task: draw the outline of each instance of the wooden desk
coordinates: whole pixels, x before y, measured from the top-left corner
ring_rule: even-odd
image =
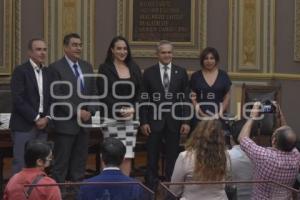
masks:
[[[3,162],[5,157],[12,157],[12,143],[10,135],[10,130],[6,129],[0,129],[0,195],[2,198],[4,181],[3,172],[3,167],[4,163]]]

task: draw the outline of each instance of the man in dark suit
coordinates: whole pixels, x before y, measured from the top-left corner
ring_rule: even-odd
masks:
[[[26,142],[34,139],[47,140],[47,134],[44,130],[48,124],[48,120],[50,104],[50,96],[49,92],[50,84],[48,69],[43,66],[46,58],[47,47],[43,39],[34,38],[29,41],[28,46],[28,50],[29,60],[26,62],[16,67],[12,75],[11,83],[12,101],[12,111],[10,121],[10,128],[12,132],[13,148],[13,154],[14,158],[13,163],[13,174],[18,172],[24,167],[24,147]]]
[[[94,112],[93,107],[87,104],[95,93],[95,83],[93,78],[85,76],[88,75],[93,75],[93,68],[89,63],[81,59],[82,43],[79,35],[75,33],[72,33],[65,36],[63,43],[65,56],[59,60],[53,63],[49,67],[53,75],[53,98],[55,103],[52,107],[54,111],[52,116],[54,123],[55,130],[54,163],[52,175],[57,182],[65,182],[67,178],[70,181],[78,181],[82,179],[84,175],[88,150],[88,143],[89,135],[88,130],[84,128],[84,125],[91,123],[91,117]],[[82,103],[86,105],[81,106]]]
[[[81,186],[80,191],[80,200],[99,199],[118,199],[127,200],[150,199],[150,194],[142,191],[143,189],[136,180],[125,175],[124,175],[120,169],[120,165],[122,164],[126,152],[126,148],[123,143],[119,140],[115,138],[106,138],[102,145],[101,158],[104,168],[102,172],[98,175],[88,179],[84,181],[85,183],[102,182],[120,182],[120,184],[109,184],[89,185],[89,184]],[[122,182],[126,182],[126,184],[122,184]],[[133,182],[131,183],[127,182]]]
[[[187,134],[191,130],[187,120],[189,113],[189,107],[183,106],[183,102],[187,102],[188,96],[188,76],[186,70],[176,65],[172,64],[173,50],[172,44],[168,41],[161,41],[157,48],[158,63],[146,69],[143,75],[143,91],[141,98],[143,103],[148,102],[153,104],[148,106],[141,106],[140,118],[141,122],[141,128],[144,135],[148,136],[147,146],[148,152],[148,159],[146,177],[145,177],[147,186],[154,190],[157,185],[158,179],[158,161],[163,139],[165,143],[164,145],[166,160],[165,175],[166,181],[170,181],[174,166],[176,160],[179,152],[179,148],[180,134]],[[171,111],[174,105],[174,111],[172,115]],[[175,117],[185,117],[180,120]]]

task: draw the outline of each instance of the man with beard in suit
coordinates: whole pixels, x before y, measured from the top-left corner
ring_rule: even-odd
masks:
[[[47,134],[45,131],[49,121],[50,97],[49,90],[50,86],[49,71],[44,65],[46,57],[47,49],[46,44],[43,39],[37,38],[32,38],[28,44],[28,50],[29,60],[26,62],[16,67],[12,75],[11,82],[12,104],[12,109],[10,121],[10,128],[12,132],[13,148],[13,172],[14,174],[20,171],[24,166],[24,151],[25,143],[30,140],[37,139],[45,141],[47,140]]]
[[[147,157],[148,159],[146,177],[145,176],[146,185],[152,189],[155,189],[158,183],[158,165],[159,155],[161,148],[161,144],[164,139],[165,143],[165,160],[166,164],[165,171],[165,180],[170,181],[176,159],[178,158],[179,148],[180,134],[188,134],[190,128],[188,121],[175,119],[177,117],[187,117],[189,110],[186,106],[180,105],[178,107],[178,103],[187,102],[188,94],[188,76],[186,70],[172,63],[173,53],[173,46],[170,41],[162,40],[157,47],[157,51],[158,63],[146,69],[143,75],[143,91],[141,97],[143,103],[148,102],[154,104],[157,109],[157,113],[151,105],[145,106],[141,106],[140,118],[141,122],[141,129],[144,135],[148,136],[147,145]],[[171,111],[171,105],[175,106],[174,103],[177,103],[174,114]],[[154,119],[156,115],[158,118]]]
[[[73,182],[82,180],[84,177],[86,163],[88,152],[88,145],[89,135],[88,130],[78,123],[91,124],[91,117],[95,111],[92,106],[88,105],[89,101],[88,98],[95,94],[95,83],[93,78],[87,77],[84,75],[93,75],[93,69],[91,64],[81,59],[82,45],[80,36],[76,33],[70,33],[64,37],[63,43],[65,56],[49,66],[53,75],[53,93],[55,105],[53,107],[54,113],[53,118],[55,130],[55,135],[54,140],[55,144],[54,149],[54,163],[52,175],[55,180],[60,183],[65,182],[66,179]],[[84,106],[80,106],[81,102],[85,104]],[[62,81],[67,83],[60,82]]]

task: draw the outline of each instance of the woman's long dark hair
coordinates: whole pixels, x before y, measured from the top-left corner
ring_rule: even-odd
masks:
[[[107,51],[106,60],[105,58],[105,63],[113,63],[114,59],[114,57],[111,49],[115,47],[115,43],[121,40],[122,41],[124,41],[127,47],[127,56],[125,60],[125,64],[128,65],[130,65],[132,63],[132,59],[131,52],[128,42],[125,37],[119,36],[117,36],[113,38],[111,42]]]

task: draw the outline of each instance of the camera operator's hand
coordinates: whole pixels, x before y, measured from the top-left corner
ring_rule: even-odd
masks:
[[[272,103],[276,108],[276,113],[277,123],[276,123],[278,127],[282,126],[287,125],[286,121],[280,106],[276,101],[272,101]]]
[[[261,109],[261,103],[259,102],[255,102],[252,109],[251,108],[250,118],[255,120],[259,118],[260,113]]]
[[[281,116],[282,113],[280,105],[275,101],[272,101],[272,103],[276,108],[276,114],[280,114]]]
[[[248,118],[248,119],[244,125],[239,135],[238,140],[240,142],[241,142],[243,138],[250,137],[251,131],[254,121],[255,120],[259,119],[259,118],[261,111],[261,106],[262,106],[260,102],[255,102],[251,110],[250,114],[250,118]]]

